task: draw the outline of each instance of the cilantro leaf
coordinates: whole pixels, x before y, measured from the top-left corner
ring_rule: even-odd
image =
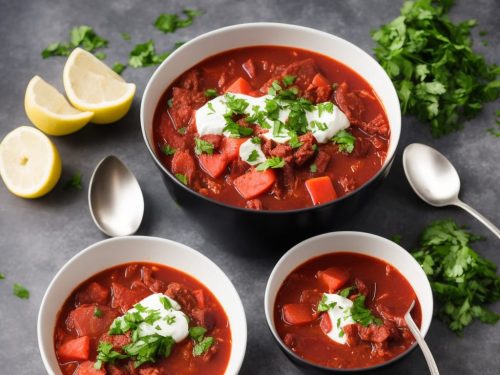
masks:
[[[185,185],[188,185],[188,180],[186,175],[185,174],[177,173],[176,172],[175,176],[177,179]]]
[[[65,189],[69,189],[74,188],[72,189],[82,190],[82,174],[81,172],[77,172],[65,183],[64,187]]]
[[[111,69],[116,73],[120,75],[121,75],[126,68],[126,65],[119,62],[115,62],[112,67]]]
[[[27,289],[23,286],[17,283],[14,283],[13,286],[13,294],[19,298],[24,299],[29,299],[30,295],[30,293],[28,289]]]
[[[268,159],[264,162],[258,165],[256,168],[257,171],[264,171],[268,169],[269,168],[277,169],[278,168],[283,168],[285,165],[285,161],[280,157],[273,157]]]
[[[352,153],[354,149],[356,140],[357,139],[348,132],[344,130],[340,130],[332,139],[332,143],[333,142],[338,145],[339,151],[343,152]]]
[[[101,318],[103,315],[102,309],[101,311],[98,307],[95,307],[94,309],[93,316],[99,318]]]
[[[5,275],[2,273],[0,273],[0,280],[1,280],[5,279]]]
[[[212,97],[217,97],[218,95],[217,90],[215,89],[207,89],[206,91],[205,89],[204,95],[209,98]]]
[[[189,336],[193,339],[198,342],[202,340],[204,336],[207,331],[207,329],[201,326],[197,326],[189,328]]]
[[[193,347],[193,356],[200,356],[208,352],[208,351],[212,345],[216,342],[214,338],[212,337],[206,336],[208,337],[205,337],[198,343]]]
[[[478,319],[485,323],[493,324],[500,320],[500,315],[488,309],[486,305],[500,300],[500,278],[496,273],[497,268],[495,264],[482,257],[468,245],[480,238],[460,227],[453,220],[443,220],[431,223],[422,234],[419,248],[415,250],[412,254],[420,264],[427,275],[436,298],[440,302],[439,316],[449,327],[453,331],[461,336],[464,328],[472,323],[474,319]]]
[[[374,316],[370,309],[366,308],[365,303],[365,296],[361,294],[356,297],[350,310],[353,320],[358,323],[364,326],[367,326],[371,324],[381,325],[382,321],[379,317]]]
[[[126,32],[123,32],[119,35],[121,35],[122,39],[126,41],[130,41],[131,40],[131,36],[130,34]]]
[[[96,34],[92,28],[86,25],[82,25],[73,28],[70,32],[70,43],[58,42],[52,43],[41,52],[42,58],[46,58],[54,56],[68,56],[74,48],[81,47],[90,52],[93,52],[100,48],[107,47],[108,41]],[[102,53],[98,53],[97,56],[103,57]]]
[[[186,27],[190,26],[195,18],[203,14],[203,12],[198,10],[188,9],[184,9],[182,12],[185,18],[181,18],[178,14],[173,14],[163,13],[155,20],[154,26],[159,30],[165,33],[174,33],[177,29]]]
[[[129,55],[128,65],[135,68],[151,66],[160,64],[171,52],[167,52],[162,54],[157,54],[155,49],[154,40],[150,40],[146,42],[141,44],[137,44],[132,50]]]
[[[257,150],[252,150],[252,151],[248,157],[247,160],[248,162],[252,162],[256,161],[259,157],[259,152],[258,154]]]
[[[207,154],[213,154],[214,150],[214,146],[213,144],[202,139],[197,137],[193,140],[195,140],[195,152],[198,156],[204,153]]]

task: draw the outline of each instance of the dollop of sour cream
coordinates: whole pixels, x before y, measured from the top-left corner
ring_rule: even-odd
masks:
[[[157,319],[150,322],[143,322],[138,325],[138,336],[141,337],[157,334],[164,337],[171,336],[177,343],[183,340],[188,336],[189,330],[188,323],[189,319],[185,313],[181,311],[181,307],[176,301],[161,293],[156,293],[145,298],[136,304],[133,308],[129,309],[127,313],[134,313],[138,312],[144,318],[148,317],[153,311],[157,312]],[[118,320],[123,320],[123,317],[118,317],[113,324]]]
[[[322,301],[329,306],[327,313],[331,321],[332,329],[326,334],[330,339],[338,343],[343,344],[347,344],[347,338],[343,330],[344,326],[355,323],[356,322],[352,319],[351,310],[353,303],[350,299],[343,297],[337,294],[332,294],[324,293]]]
[[[241,144],[239,150],[239,155],[241,159],[251,165],[256,165],[266,161],[266,157],[262,150],[260,143],[253,143],[253,139],[249,139]]]
[[[231,134],[224,130],[226,123],[224,116],[229,111],[226,96],[229,95],[237,99],[244,99],[248,104],[244,112],[249,116],[253,116],[258,112],[262,112],[266,110],[266,100],[275,100],[274,96],[266,95],[259,97],[254,97],[242,94],[224,94],[216,97],[208,102],[196,111],[195,115],[197,131],[200,136],[211,134],[228,136]],[[329,102],[316,104],[311,111],[306,111],[306,117],[308,124],[308,128],[316,139],[318,143],[326,143],[339,131],[348,128],[350,125],[349,121],[343,112],[336,106]],[[261,134],[264,138],[273,140],[278,143],[284,143],[292,139],[286,128],[281,126],[276,130],[277,123],[264,116],[265,125],[269,127],[268,132]],[[286,123],[290,110],[286,108],[279,110],[278,120],[282,123]]]

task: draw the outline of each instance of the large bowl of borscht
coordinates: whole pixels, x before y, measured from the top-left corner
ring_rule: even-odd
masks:
[[[421,267],[407,251],[394,242],[372,234],[359,232],[331,232],[307,239],[290,249],[278,262],[269,277],[265,292],[264,305],[267,323],[279,346],[292,361],[314,372],[344,372],[372,370],[391,363],[401,358],[417,345],[403,317],[414,300],[415,304],[410,314],[424,337],[428,331],[433,316],[433,298],[429,282]]]
[[[392,82],[379,64],[359,47],[337,36],[305,27],[274,23],[251,23],[231,26],[200,35],[176,50],[156,70],[146,87],[141,104],[141,122],[144,139],[154,161],[160,170],[169,192],[179,204],[209,225],[238,230],[264,228],[268,230],[305,233],[309,230],[316,232],[329,228],[359,210],[389,172],[400,137],[401,121],[399,101]]]
[[[246,351],[247,327],[243,305],[234,286],[221,269],[201,253],[177,242],[159,238],[135,236],[115,238],[99,242],[78,253],[63,266],[49,285],[40,307],[37,330],[39,347],[47,373],[62,375],[87,375],[124,374],[237,375]]]

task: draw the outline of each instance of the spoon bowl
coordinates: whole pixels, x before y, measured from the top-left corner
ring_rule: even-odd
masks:
[[[415,143],[407,146],[403,153],[403,165],[406,176],[409,183],[417,195],[428,204],[438,207],[453,205],[460,207],[468,212],[487,227],[500,239],[500,230],[491,222],[470,206],[460,200],[458,196],[460,189],[460,179],[456,170],[450,161],[442,154],[436,150],[428,146],[421,144]]]
[[[102,232],[111,237],[131,235],[137,231],[142,221],[144,210],[144,201],[142,192],[138,182],[133,174],[117,157],[110,155],[99,162],[93,173],[89,185],[89,189],[88,196],[91,215],[96,225]]]

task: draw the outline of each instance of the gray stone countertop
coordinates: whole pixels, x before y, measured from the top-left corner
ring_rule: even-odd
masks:
[[[301,370],[293,365],[279,349],[267,327],[263,309],[263,298],[266,281],[274,265],[286,248],[275,248],[256,256],[234,252],[223,240],[206,232],[197,222],[193,222],[170,198],[144,144],[140,130],[139,113],[142,91],[155,68],[128,69],[124,73],[124,78],[137,84],[138,90],[130,113],[117,124],[109,126],[90,125],[74,135],[52,138],[62,155],[63,171],[61,181],[51,193],[39,200],[25,200],[12,196],[0,182],[0,270],[7,278],[0,281],[0,373],[7,375],[45,373],[37,346],[36,325],[38,309],[47,286],[61,266],[82,249],[105,238],[94,225],[88,211],[86,191],[91,173],[97,162],[110,153],[119,156],[136,175],[144,191],[146,209],[143,223],[138,234],[168,238],[188,245],[207,255],[225,271],[238,289],[246,310],[249,331],[247,351],[241,374],[300,374]],[[402,1],[380,0],[321,1],[277,0],[232,1],[228,0],[195,1],[163,0],[134,1],[0,0],[0,43],[2,54],[0,61],[0,139],[17,126],[30,124],[22,107],[26,85],[33,75],[38,74],[62,90],[63,58],[41,59],[40,53],[50,42],[67,39],[71,27],[86,23],[111,42],[106,62],[125,61],[133,44],[155,39],[159,51],[170,49],[177,40],[185,40],[226,25],[256,21],[276,21],[312,27],[344,37],[371,54],[373,45],[369,31],[398,16]],[[347,221],[337,229],[365,231],[387,237],[401,233],[405,248],[414,247],[423,228],[435,219],[453,218],[487,239],[475,245],[475,250],[500,265],[499,241],[474,219],[458,208],[433,208],[420,201],[406,182],[401,163],[401,152],[408,143],[421,142],[438,148],[454,162],[462,180],[462,198],[495,223],[500,224],[500,142],[485,131],[494,124],[498,104],[488,104],[482,112],[461,131],[439,139],[432,139],[427,127],[412,117],[404,117],[402,135],[394,166],[388,178],[359,216]],[[457,337],[439,319],[434,319],[427,337],[442,374],[498,374],[500,370],[500,324],[493,326],[475,323],[465,331],[465,337]],[[458,0],[450,15],[455,22],[474,17],[480,24],[474,31],[475,49],[485,54],[489,62],[499,63],[498,1],[494,0],[467,1]],[[186,7],[202,9],[207,12],[190,26],[173,34],[162,34],[151,25],[160,12],[179,12]],[[374,373],[396,374],[427,374],[426,363],[418,348],[398,363]],[[64,182],[78,170],[83,174],[84,191],[64,190]],[[31,292],[30,300],[21,300],[10,294],[13,282],[24,284]],[[487,30],[489,46],[482,46],[478,30]],[[124,41],[120,36],[121,31],[132,34],[132,42]]]

